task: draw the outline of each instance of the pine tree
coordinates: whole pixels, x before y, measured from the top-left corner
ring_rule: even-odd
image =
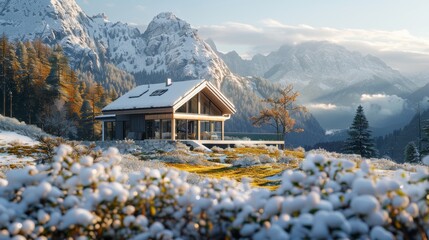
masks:
[[[368,129],[369,125],[367,120],[364,114],[362,106],[358,106],[353,122],[348,132],[349,136],[345,143],[344,152],[351,154],[358,154],[363,157],[367,158],[376,157],[376,152],[374,142],[371,136],[371,131]]]
[[[416,163],[420,162],[420,155],[418,149],[415,144],[414,142],[409,142],[405,148],[404,155],[404,161],[408,163]]]
[[[429,155],[429,124],[429,119],[427,119],[423,128],[424,137],[422,141],[426,143],[426,147],[421,150],[421,155],[424,156]]]
[[[93,123],[92,114],[93,110],[91,104],[88,100],[84,100],[84,101],[80,110],[81,120],[80,118],[79,131],[79,136],[84,139],[91,139],[93,134],[93,127],[94,127]]]

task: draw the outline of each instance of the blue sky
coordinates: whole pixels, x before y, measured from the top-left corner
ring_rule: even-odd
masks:
[[[372,54],[381,58],[394,68],[409,74],[424,71],[429,65],[429,1],[425,0],[404,1],[396,0],[361,0],[357,1],[343,0],[333,0],[315,1],[303,0],[297,1],[275,0],[260,1],[254,0],[221,0],[213,1],[191,0],[160,0],[156,1],[132,0],[76,0],[88,15],[104,12],[111,21],[118,21],[141,25],[147,25],[156,14],[167,11],[172,12],[198,29],[202,38],[212,38],[223,52],[235,50],[244,57],[249,58],[258,53],[265,54],[276,49],[283,44],[295,44],[306,41],[330,41],[342,45],[351,50],[359,51],[364,54]]]

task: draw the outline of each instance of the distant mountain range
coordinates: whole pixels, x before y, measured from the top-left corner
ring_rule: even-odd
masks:
[[[102,14],[91,17],[85,14],[74,0],[0,0],[0,22],[1,30],[9,39],[22,41],[39,39],[52,46],[61,45],[70,60],[72,66],[84,74],[94,74],[94,80],[101,82],[107,87],[114,87],[120,92],[124,92],[136,84],[159,81],[164,81],[168,76],[177,81],[200,78],[209,79],[231,99],[239,110],[226,125],[226,130],[235,132],[274,131],[267,128],[257,129],[251,125],[249,118],[257,114],[263,105],[260,101],[260,96],[267,96],[279,87],[263,79],[255,78],[246,78],[232,73],[222,59],[198,35],[196,30],[191,28],[190,24],[178,18],[173,13],[162,13],[156,16],[144,32],[133,26],[119,22],[115,23],[108,21],[107,17]],[[289,138],[291,145],[313,144],[324,139],[324,131],[313,117],[309,113],[297,116],[298,127],[303,127],[306,131],[295,139]],[[123,80],[125,85],[120,85]]]
[[[60,44],[71,61],[72,68],[80,71],[82,76],[90,75],[105,86],[123,93],[137,84],[163,81],[168,77],[178,81],[199,78],[209,79],[233,101],[239,111],[227,124],[227,131],[273,131],[266,128],[257,130],[250,125],[249,117],[255,115],[264,106],[259,102],[260,97],[269,96],[280,84],[291,83],[301,92],[300,101],[310,106],[319,104],[332,105],[332,109],[310,109],[317,119],[310,114],[297,115],[298,125],[306,130],[303,134],[291,134],[288,140],[296,145],[309,145],[325,140],[324,129],[319,125],[319,119],[326,128],[345,128],[350,125],[355,106],[359,104],[363,94],[382,94],[390,96],[397,96],[399,100],[415,97],[414,91],[424,97],[424,88],[419,92],[415,84],[374,56],[364,56],[359,53],[349,51],[341,46],[326,42],[311,42],[290,46],[286,45],[266,56],[256,55],[250,60],[244,60],[235,52],[224,54],[218,51],[213,41],[203,41],[196,30],[191,28],[190,24],[180,19],[171,13],[162,13],[154,17],[144,32],[133,26],[119,22],[110,22],[104,14],[89,16],[72,0],[0,0],[0,33],[4,33],[9,39],[21,41],[39,39],[52,46]],[[381,132],[386,132],[405,124],[411,117],[402,113],[399,117],[393,114],[394,120],[389,121],[389,126]],[[371,102],[369,114],[377,115],[381,106]],[[382,118],[376,127],[387,126]]]
[[[382,92],[390,95],[394,94],[400,96],[411,92],[417,88],[415,84],[400,73],[388,66],[380,59],[370,55],[364,56],[357,52],[351,52],[341,46],[327,42],[307,42],[295,45],[285,45],[265,56],[259,54],[255,56],[250,60],[243,60],[235,51],[225,54],[217,52],[220,57],[224,60],[232,72],[244,76],[258,76],[266,78],[273,82],[286,83],[292,83],[302,94],[302,102],[320,101],[343,102],[350,105],[355,98],[350,98],[351,93],[359,98],[361,94],[373,94]],[[215,50],[216,48],[213,41],[208,41],[212,46]]]
[[[259,54],[248,60],[242,59],[237,52],[222,53],[216,50],[216,44],[211,40],[207,41],[228,66],[234,74],[258,76],[268,79],[272,82],[284,84],[292,84],[301,93],[300,101],[309,106],[311,111],[326,129],[343,129],[349,126],[356,107],[360,104],[364,105],[377,135],[385,134],[406,124],[410,119],[413,111],[411,106],[429,95],[428,86],[421,88],[398,71],[391,68],[379,58],[369,55],[365,56],[357,52],[352,52],[341,46],[327,42],[307,42],[295,45],[285,45],[265,56]],[[375,97],[384,98],[377,102]],[[424,79],[423,76],[419,76],[419,80]]]

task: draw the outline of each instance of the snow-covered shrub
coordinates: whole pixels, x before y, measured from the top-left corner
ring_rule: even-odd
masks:
[[[33,125],[28,125],[24,122],[21,122],[14,118],[11,118],[0,115],[0,130],[11,131],[21,135],[27,136],[33,139],[38,139],[44,137],[50,137],[52,136],[48,134],[39,128]]]
[[[259,145],[254,146],[255,148],[262,149],[266,149],[270,148],[266,145],[262,144],[257,144]]]
[[[159,155],[159,160],[163,162],[172,163],[188,164],[193,165],[198,165],[207,166],[212,165],[214,164],[207,160],[206,159],[203,155],[199,154],[191,154],[183,153],[182,151],[178,150],[179,151],[175,151],[168,154],[164,154],[160,156]]]
[[[280,158],[276,161],[279,163],[298,165],[302,160],[300,160],[300,159],[293,156],[289,156],[286,155],[279,157]]]
[[[141,160],[137,157],[133,155],[129,154],[124,154],[126,155],[122,155],[122,159],[120,163],[120,165],[122,168],[122,172],[126,173],[130,173],[143,170],[145,168],[157,169],[161,169],[167,167],[166,164],[158,160],[151,160],[147,161],[145,160]]]
[[[288,170],[283,173],[280,187],[275,191],[251,188],[246,180],[241,184],[234,181],[207,179],[191,184],[187,182],[187,173],[172,170],[143,168],[139,172],[124,174],[119,165],[121,157],[117,149],[110,149],[97,157],[83,156],[74,148],[62,145],[58,148],[51,164],[32,166],[7,172],[7,180],[0,178],[0,238],[33,239],[42,236],[46,238],[58,239],[86,237],[92,239],[250,239],[388,239],[425,238],[429,233],[429,209],[427,198],[429,191],[429,170],[421,167],[416,173],[406,174],[399,172],[393,177],[380,178],[372,169],[369,161],[363,160],[357,165],[354,161],[317,154],[309,154],[296,171]]]
[[[254,156],[244,156],[232,162],[232,165],[235,167],[246,167],[256,165],[262,164],[261,163],[258,157]]]
[[[276,162],[276,159],[273,158],[266,154],[262,154],[260,155],[259,156],[259,160],[261,164],[274,163]]]
[[[234,145],[234,148],[243,148],[247,147],[243,144],[238,143]]]
[[[422,162],[424,164],[428,166],[429,166],[429,155],[426,155],[428,156],[423,157]]]
[[[231,153],[235,151],[235,149],[230,147],[228,147],[224,149],[224,152]]]
[[[210,149],[215,153],[224,153],[224,149],[217,146],[214,146]]]
[[[206,147],[202,146],[197,146],[199,147],[195,147],[193,150],[193,151],[198,152],[204,153],[209,151],[208,150]]]
[[[295,148],[294,151],[305,153],[305,149],[304,148],[300,146],[300,147]]]

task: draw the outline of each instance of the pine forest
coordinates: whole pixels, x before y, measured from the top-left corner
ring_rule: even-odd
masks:
[[[81,74],[71,69],[67,58],[64,54],[61,46],[57,45],[52,49],[38,40],[31,42],[10,42],[4,35],[1,39],[0,54],[0,74],[2,74],[0,107],[2,115],[14,117],[29,124],[34,124],[51,134],[72,139],[98,139],[101,132],[101,125],[95,121],[95,117],[100,114],[102,108],[118,96],[115,90],[106,90],[100,83],[96,83],[92,76]]]

